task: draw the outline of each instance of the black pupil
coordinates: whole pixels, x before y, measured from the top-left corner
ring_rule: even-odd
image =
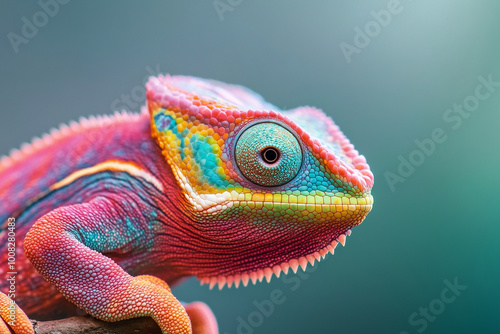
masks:
[[[279,152],[276,148],[272,147],[267,147],[269,148],[265,148],[261,153],[262,159],[268,164],[272,164],[276,162],[279,158]]]

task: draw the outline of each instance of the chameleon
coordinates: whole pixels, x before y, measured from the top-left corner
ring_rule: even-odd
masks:
[[[217,321],[209,307],[201,302],[183,303],[173,295],[170,287],[193,275],[210,288],[253,284],[312,265],[334,251],[338,243],[344,244],[352,228],[360,224],[372,208],[373,175],[364,157],[354,147],[331,118],[319,109],[307,106],[283,110],[265,101],[260,95],[242,86],[189,76],[158,75],[146,83],[146,105],[138,112],[117,112],[113,115],[81,118],[21,147],[0,160],[0,245],[2,262],[0,266],[0,333],[34,333],[27,315],[40,320],[72,315],[79,308],[99,319],[110,322],[139,317],[152,317],[163,333],[218,333]]]

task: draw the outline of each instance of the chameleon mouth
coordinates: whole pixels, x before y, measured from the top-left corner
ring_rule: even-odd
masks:
[[[297,272],[299,267],[304,271],[305,271],[309,263],[312,267],[315,263],[315,261],[319,262],[327,256],[330,252],[333,256],[336,247],[339,243],[345,246],[346,240],[346,236],[351,236],[351,230],[349,229],[346,233],[340,235],[328,245],[320,250],[302,257],[290,260],[274,266],[247,273],[225,276],[221,275],[208,277],[197,277],[201,285],[207,284],[211,290],[217,285],[220,291],[226,284],[229,289],[233,286],[237,289],[241,283],[246,287],[250,281],[255,285],[257,281],[262,282],[264,277],[269,284],[274,274],[278,279],[283,271],[286,276],[290,269],[295,273]]]
[[[235,193],[228,193],[228,199],[222,197],[219,201],[216,194],[210,194],[198,195],[198,198],[203,200],[204,206],[199,208],[200,211],[213,214],[231,207],[247,207],[259,210],[265,208],[266,211],[273,212],[285,212],[285,217],[288,213],[291,216],[304,217],[309,214],[320,216],[324,219],[329,219],[333,216],[336,221],[355,220],[363,219],[371,211],[373,204],[373,197],[370,195],[360,198],[351,197],[353,198],[330,196],[332,197],[318,196],[299,196],[287,195],[288,202],[281,201],[281,196],[276,200],[272,194],[241,194]]]

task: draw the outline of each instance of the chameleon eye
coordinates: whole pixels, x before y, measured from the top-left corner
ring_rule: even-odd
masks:
[[[299,143],[293,134],[283,127],[275,123],[267,122],[263,122],[252,126],[246,129],[239,137],[235,148],[235,157],[236,163],[240,171],[247,179],[256,184],[269,187],[282,185],[287,183],[293,179],[297,174],[302,164],[302,151]]]

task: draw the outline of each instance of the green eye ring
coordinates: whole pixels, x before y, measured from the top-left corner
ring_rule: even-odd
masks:
[[[301,146],[298,140],[292,132],[283,126],[277,123],[264,121],[252,125],[244,129],[236,140],[234,155],[237,167],[243,176],[249,181],[255,184],[266,187],[275,187],[283,185],[291,181],[298,173],[302,165],[303,156]]]

